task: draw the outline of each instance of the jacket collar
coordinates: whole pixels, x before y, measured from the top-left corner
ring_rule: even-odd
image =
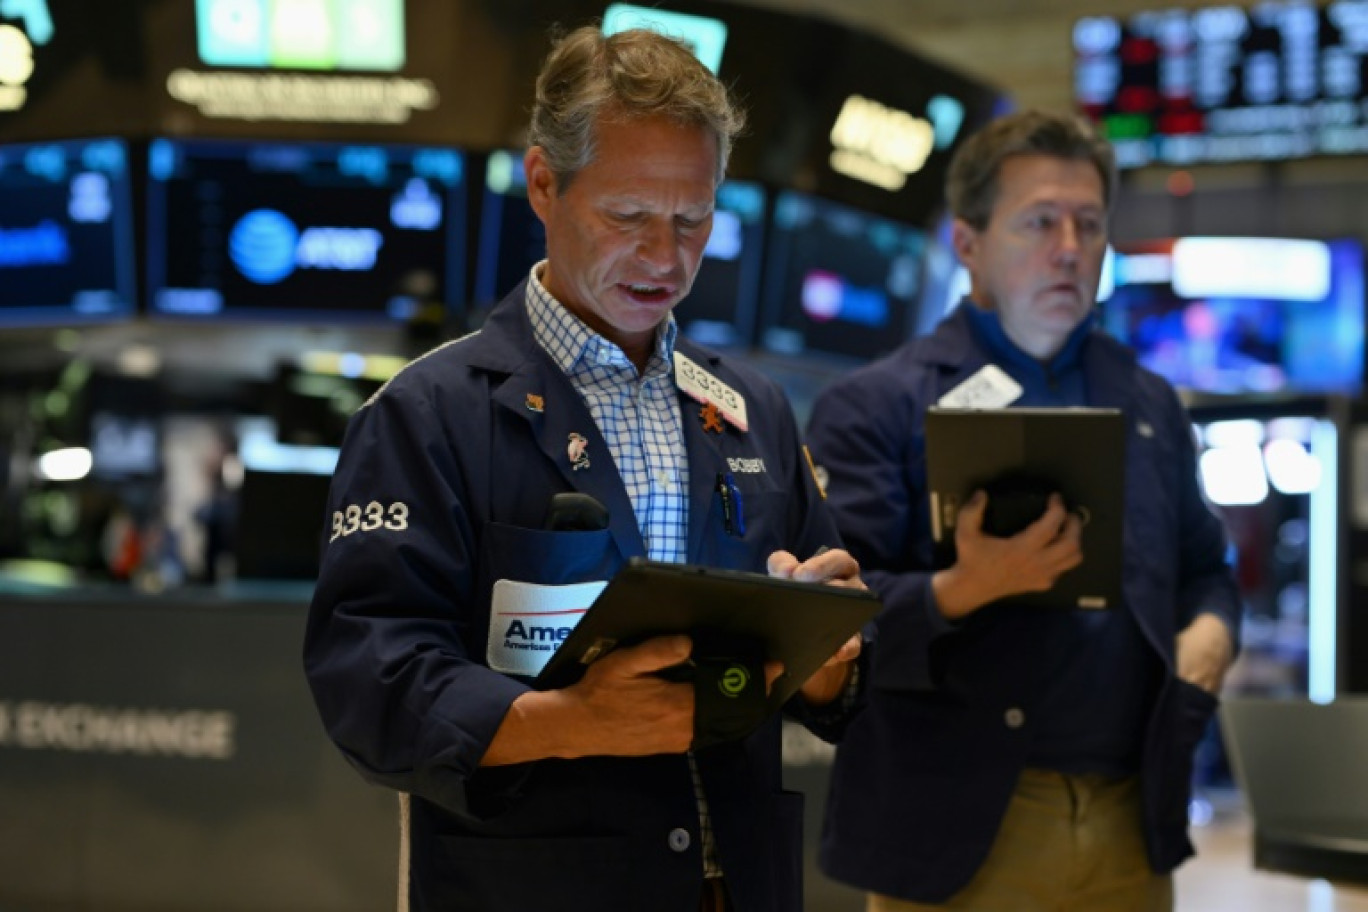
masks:
[[[507,376],[502,382],[491,383],[493,403],[527,421],[543,455],[559,470],[570,487],[597,499],[609,512],[609,531],[623,559],[645,555],[645,548],[629,497],[614,464],[610,450],[586,405],[564,374],[536,341],[524,304],[525,281],[493,309],[472,345],[471,364],[475,369]],[[577,468],[570,451],[573,434],[585,439],[582,468]]]
[[[938,323],[929,336],[923,338],[923,344],[918,346],[918,357],[929,364],[945,368],[958,368],[969,365],[971,371],[976,370],[988,362],[987,354],[974,338],[969,315],[963,310],[967,303],[962,300],[958,307]]]
[[[646,550],[628,495],[603,436],[585,404],[566,377],[536,341],[524,305],[525,281],[493,309],[476,338],[471,339],[470,365],[475,369],[506,376],[502,382],[491,384],[493,402],[528,422],[542,452],[557,468],[571,488],[594,497],[608,509],[610,533],[624,560],[633,556],[645,556]],[[696,562],[701,554],[718,474],[726,471],[727,462],[720,446],[725,435],[739,433],[729,425],[721,435],[706,433],[699,418],[700,403],[681,391],[679,395],[684,440],[689,468],[688,558]],[[722,356],[679,335],[674,348],[715,375],[725,365]],[[574,469],[568,450],[572,432],[586,438],[587,468]]]

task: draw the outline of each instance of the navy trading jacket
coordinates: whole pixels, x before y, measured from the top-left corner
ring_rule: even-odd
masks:
[[[478,764],[512,701],[529,688],[529,678],[492,671],[486,658],[509,632],[490,622],[491,591],[498,579],[557,585],[607,579],[630,557],[646,554],[635,516],[609,450],[579,395],[535,340],[524,307],[525,284],[498,305],[480,332],[440,347],[403,369],[351,420],[330,494],[323,557],[305,639],[305,666],[329,736],[368,780],[412,794],[410,898],[414,910],[696,911],[702,883],[698,809],[686,755],[545,761],[483,770]],[[839,541],[806,462],[789,405],[777,386],[744,366],[679,339],[676,348],[746,399],[749,431],[705,432],[698,402],[680,394],[690,480],[688,562],[764,573],[767,556],[781,547],[803,557]],[[772,719],[750,738],[696,752],[720,859],[740,912],[790,912],[801,908],[801,795],[781,790],[780,720]],[[584,491],[607,507],[610,527],[600,531],[545,531],[542,522],[554,493]],[[730,471],[745,503],[744,537],[726,534],[715,480]],[[572,434],[582,435],[589,466],[575,469],[567,446]]]
[[[988,606],[953,627],[938,617],[931,598],[932,541],[926,491],[923,418],[927,407],[988,364],[989,354],[974,339],[963,307],[943,320],[932,333],[833,383],[816,402],[808,432],[814,458],[829,474],[828,497],[847,547],[861,564],[863,578],[885,603],[865,647],[870,667],[864,709],[847,728],[836,757],[820,856],[827,874],[865,889],[924,903],[942,902],[968,883],[988,853],[1031,746],[1033,701],[1042,681],[1040,626],[1022,608]],[[1174,676],[1175,636],[1200,610],[1217,613],[1237,637],[1240,609],[1222,525],[1206,504],[1198,487],[1193,434],[1184,409],[1167,381],[1139,366],[1131,350],[1095,331],[1080,352],[1089,406],[1121,408],[1127,421],[1122,609],[1132,612],[1161,672],[1149,710],[1140,763],[1146,846],[1153,869],[1167,872],[1193,852],[1186,831],[1193,752],[1217,703],[1214,696]]]

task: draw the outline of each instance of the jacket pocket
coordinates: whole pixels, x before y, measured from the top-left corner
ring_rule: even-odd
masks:
[[[491,522],[483,526],[482,557],[489,581],[506,579],[543,584],[557,584],[607,579],[616,564],[616,553],[609,530],[579,531],[551,531]]]
[[[728,521],[720,493],[714,492],[704,526],[701,563],[759,573],[766,573],[766,561],[771,553],[784,547],[788,526],[788,499],[781,493],[770,490],[747,491],[741,490],[739,511],[733,506],[732,518]],[[811,555],[797,555],[801,560]]]
[[[437,839],[422,877],[414,880],[415,910],[441,910],[447,912],[527,912],[544,908],[571,912],[623,908],[619,903],[634,881],[632,843],[628,837],[509,838],[499,839],[450,836]]]
[[[485,526],[481,546],[480,604],[487,607],[475,631],[471,648],[492,669],[526,681],[534,678],[580,619],[603,585],[616,571],[619,559],[609,531],[550,531],[490,522]]]
[[[1202,688],[1185,680],[1175,678],[1169,749],[1161,781],[1163,800],[1161,806],[1161,819],[1165,825],[1186,829],[1194,766],[1194,754],[1219,704],[1219,698]]]

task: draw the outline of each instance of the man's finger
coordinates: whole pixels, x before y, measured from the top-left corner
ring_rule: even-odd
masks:
[[[769,576],[786,579],[792,578],[794,571],[800,564],[798,560],[791,552],[779,550],[770,554],[767,563],[767,571]]]
[[[764,672],[767,695],[772,692],[773,685],[784,672],[784,667],[783,663],[775,660],[767,660],[764,665]]]
[[[614,671],[624,676],[649,674],[685,661],[691,655],[692,645],[691,638],[685,635],[672,635],[652,638],[635,646],[619,649],[609,653],[602,661],[612,661],[615,666]]]
[[[858,562],[844,549],[830,549],[817,554],[796,567],[791,578],[806,582],[823,582],[858,578],[859,568]]]
[[[988,502],[988,496],[984,490],[979,489],[974,491],[971,497],[962,507],[957,521],[959,526],[973,532],[981,532],[983,519]]]

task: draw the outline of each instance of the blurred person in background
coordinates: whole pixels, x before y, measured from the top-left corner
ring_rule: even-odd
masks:
[[[1240,606],[1222,525],[1206,504],[1198,483],[1192,426],[1172,387],[1094,325],[1093,311],[1107,240],[1116,169],[1111,148],[1077,118],[1024,111],[990,123],[956,150],[947,185],[955,251],[971,277],[971,292],[930,334],[833,383],[815,403],[808,434],[815,457],[829,474],[828,493],[842,536],[885,606],[866,645],[870,671],[866,704],[837,750],[820,858],[828,875],[868,891],[870,912],[941,909],[983,912],[1157,912],[1173,907],[1171,870],[1193,852],[1187,832],[1193,753],[1217,704],[1217,692],[1236,651]],[[982,531],[987,494],[977,491],[957,518],[954,566],[934,568],[925,472],[923,415],[956,389],[990,406],[1120,408],[1127,421],[1123,605],[1105,610],[1014,606],[1010,596],[1047,590],[1082,559],[1079,518],[1054,493],[1043,515],[1014,537],[994,537]]]

